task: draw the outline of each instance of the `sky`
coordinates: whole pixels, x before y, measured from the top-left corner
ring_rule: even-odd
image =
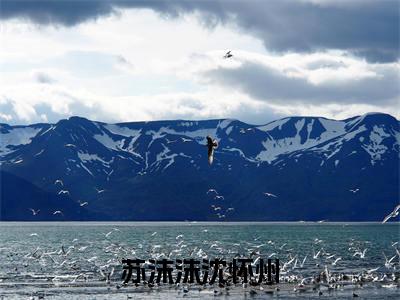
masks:
[[[400,118],[399,1],[378,0],[229,0],[134,1],[108,0],[0,0],[0,123],[17,124],[29,124],[43,122],[54,122],[76,115],[104,122],[120,122],[183,119],[195,120],[221,118],[235,118],[251,124],[265,124],[273,120],[289,116],[319,116],[336,119],[343,119],[370,112],[384,112]],[[225,60],[224,55],[229,49],[234,56]]]

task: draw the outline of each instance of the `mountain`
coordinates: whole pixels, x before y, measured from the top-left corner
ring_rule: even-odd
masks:
[[[323,220],[336,221],[381,221],[399,202],[399,162],[400,140],[399,120],[387,114],[372,113],[340,121],[317,117],[289,117],[260,126],[251,125],[232,119],[197,121],[181,120],[108,124],[79,117],[72,117],[54,124],[38,124],[23,126],[0,124],[1,208],[1,220],[111,220],[180,220],[235,221],[252,220],[275,221]],[[212,166],[207,165],[206,135],[212,135],[219,143]],[[53,210],[62,210],[64,215],[52,215]],[[34,217],[29,208],[41,209]],[[220,197],[208,189],[215,189]]]

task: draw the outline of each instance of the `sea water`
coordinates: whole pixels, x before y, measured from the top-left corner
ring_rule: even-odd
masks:
[[[305,299],[326,297],[347,299],[354,296],[373,299],[399,299],[400,258],[396,249],[400,249],[400,223],[271,223],[247,222],[243,223],[167,222],[0,222],[0,299],[88,299],[133,299],[218,298],[225,299],[290,298]],[[167,257],[172,259],[203,258],[223,258],[229,263],[234,257],[255,257],[279,259],[281,268],[280,283],[272,286],[245,286],[238,284],[228,289],[212,286],[162,284],[150,287],[142,284],[136,287],[132,282],[122,286],[122,258],[161,259]],[[324,283],[298,286],[303,278],[314,278],[327,273],[333,277],[346,274],[346,280],[332,284]],[[105,277],[112,272],[109,282]]]

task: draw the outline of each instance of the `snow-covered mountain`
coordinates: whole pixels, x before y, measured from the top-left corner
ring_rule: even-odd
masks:
[[[198,121],[163,121],[108,124],[75,117],[52,124],[37,124],[26,126],[11,126],[0,123],[1,205],[1,219],[38,219],[49,220],[60,219],[167,220],[381,220],[399,201],[399,161],[400,139],[399,121],[387,114],[372,113],[340,121],[314,117],[289,117],[260,126],[256,126],[230,119]],[[206,135],[212,135],[219,143],[212,167],[207,164]],[[42,210],[34,216],[30,208]],[[62,215],[53,213],[57,208],[64,211]],[[214,188],[220,197],[214,192],[206,192]]]

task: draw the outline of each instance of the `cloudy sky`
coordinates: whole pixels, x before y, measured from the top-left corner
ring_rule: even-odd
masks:
[[[0,123],[25,124],[40,122],[54,122],[73,115],[79,115],[95,120],[111,122],[170,119],[236,118],[254,124],[262,124],[285,116],[298,115],[320,116],[341,119],[369,112],[387,112],[400,118],[399,1],[378,0],[279,0],[275,1],[245,0],[140,1],[100,0],[0,0]],[[227,59],[222,58],[229,49],[234,57]]]

